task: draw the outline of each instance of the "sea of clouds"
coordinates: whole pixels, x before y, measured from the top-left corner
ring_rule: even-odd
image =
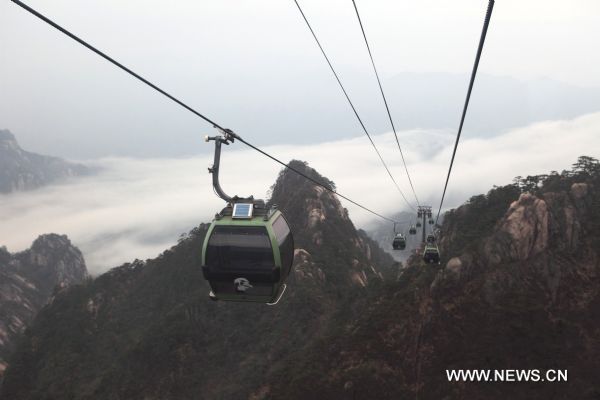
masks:
[[[0,243],[13,252],[26,249],[39,234],[53,232],[67,235],[83,251],[90,273],[97,274],[136,258],[143,259],[154,257],[177,242],[180,235],[202,222],[208,222],[224,203],[214,195],[207,169],[212,163],[212,155],[187,158],[151,159],[107,158],[85,162],[101,169],[97,175],[32,191],[0,195]],[[461,140],[448,190],[444,208],[457,207],[472,195],[486,192],[494,185],[508,184],[517,175],[523,176],[567,169],[581,155],[600,157],[600,112],[582,116],[571,120],[548,121],[508,131],[501,135],[483,139],[464,136]],[[334,181],[339,192],[384,215],[391,215],[408,207],[392,183],[365,137],[313,145],[275,146],[265,147],[266,151],[285,161],[296,159],[306,161],[323,175]],[[421,203],[438,207],[455,138],[455,131],[412,130],[400,132],[399,136],[411,176]],[[221,182],[225,191],[231,195],[265,197],[282,167],[278,164],[237,142],[223,148]],[[414,201],[392,133],[374,136],[374,140],[407,198]],[[374,216],[342,200],[357,227],[367,227],[375,223]]]

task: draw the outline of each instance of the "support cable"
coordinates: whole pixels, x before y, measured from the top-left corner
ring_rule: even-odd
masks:
[[[475,60],[472,71],[469,85],[463,109],[459,127],[447,175],[435,223],[437,225],[439,219],[452,169],[464,122],[469,103],[470,98],[476,75],[485,40],[495,0],[489,0],[488,6],[480,39]]]
[[[409,202],[397,183],[371,137],[349,96],[338,75],[328,57],[308,20],[297,0],[294,1],[312,35],[331,70],[351,108],[366,135],[386,170],[398,191],[408,206],[414,211],[416,210]]]
[[[168,93],[115,60],[109,56],[67,30],[19,0],[10,0],[40,19],[87,48],[131,75],[168,98],[212,125],[213,127],[218,129],[221,133],[225,132],[230,134],[236,139],[267,157],[324,189],[342,198],[364,210],[380,218],[393,223],[397,221],[382,215],[338,192],[300,171],[286,164],[280,160],[248,142],[230,130],[223,127]]]
[[[362,22],[355,0],[352,0],[360,26],[362,33],[369,55],[373,68],[379,87],[383,100],[387,113],[397,144],[401,157],[403,165],[405,170],[417,205],[420,205],[413,183],[408,170],[402,150],[400,144],[397,133],[391,114],[387,101],[374,60],[372,54],[366,35]]]

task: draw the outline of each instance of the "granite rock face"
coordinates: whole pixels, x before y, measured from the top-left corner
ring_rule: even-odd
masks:
[[[572,399],[597,399],[600,394],[600,383],[597,372],[600,366],[600,168],[594,174],[574,171],[548,177],[532,190],[524,190],[516,185],[495,188],[486,195],[475,196],[464,205],[446,214],[439,240],[443,268],[424,264],[419,256],[412,256],[396,282],[386,286],[348,320],[338,321],[343,327],[336,336],[322,341],[285,370],[296,379],[271,383],[269,398],[301,399],[308,398],[351,399],[355,398],[484,399]],[[542,382],[450,382],[445,370],[492,370],[555,370],[568,371],[568,382],[550,384]]]
[[[71,285],[83,282],[87,277],[87,271],[83,257],[80,251],[74,247],[66,236],[49,234],[39,236],[28,250],[14,254],[9,253],[5,248],[0,248],[0,374],[7,367],[7,359],[13,350],[17,339],[42,307],[49,302],[55,290],[61,290]]]

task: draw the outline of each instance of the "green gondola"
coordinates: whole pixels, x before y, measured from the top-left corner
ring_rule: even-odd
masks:
[[[251,203],[236,203],[229,205],[216,216],[208,230],[203,247],[202,267],[204,276],[209,282],[212,292],[212,298],[222,300],[273,303],[282,295],[285,288],[284,283],[290,272],[294,253],[293,238],[288,225],[282,213],[274,208],[267,209],[262,201]],[[238,216],[250,209],[253,213],[244,219]]]
[[[244,198],[227,196],[220,187],[218,176],[221,144],[233,142],[235,135],[232,131],[224,130],[221,136],[205,138],[215,141],[215,161],[209,172],[213,174],[213,186],[217,195],[227,201],[227,206],[215,216],[206,234],[202,250],[202,269],[204,277],[209,283],[211,290],[209,297],[214,300],[219,300],[276,304],[280,299],[286,288],[285,282],[291,270],[294,256],[294,242],[290,228],[283,214],[275,206],[267,207],[263,200],[256,200],[252,197]]]
[[[436,244],[428,243],[427,243],[423,251],[423,260],[427,263],[433,263],[440,264],[440,255],[438,247]]]
[[[406,247],[406,238],[403,234],[399,233],[394,237],[392,245],[394,250],[404,250]]]

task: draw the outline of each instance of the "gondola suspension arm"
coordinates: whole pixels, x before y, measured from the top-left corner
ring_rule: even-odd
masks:
[[[237,196],[232,197],[226,194],[221,187],[219,179],[219,175],[221,152],[221,148],[222,144],[228,145],[234,142],[235,138],[238,137],[234,132],[229,129],[222,129],[215,126],[221,134],[216,136],[205,136],[205,142],[215,141],[214,159],[213,166],[208,168],[208,172],[212,175],[212,180],[214,191],[220,198],[229,203],[235,200],[241,199]],[[252,197],[248,197],[247,199],[252,199]]]

